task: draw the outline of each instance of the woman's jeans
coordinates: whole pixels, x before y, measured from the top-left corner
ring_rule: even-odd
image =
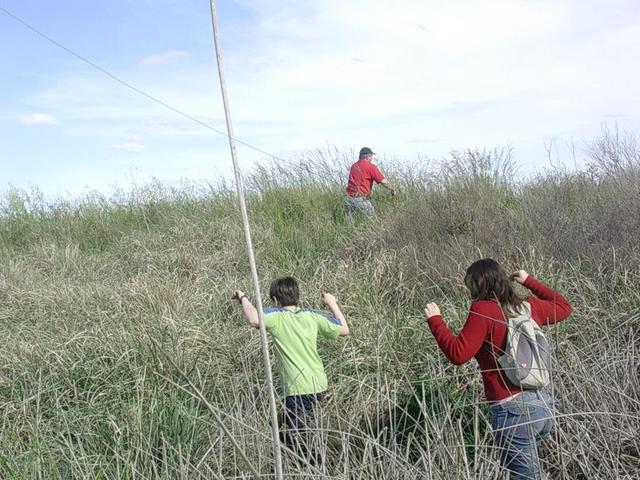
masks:
[[[499,404],[490,407],[490,420],[495,440],[500,452],[501,464],[511,473],[510,480],[539,479],[541,475],[538,454],[538,445],[541,440],[548,435],[553,425],[554,404],[552,398],[548,392],[543,390],[525,391],[512,400]]]

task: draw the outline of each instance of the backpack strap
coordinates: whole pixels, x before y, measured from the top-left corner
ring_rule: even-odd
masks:
[[[483,347],[494,359],[498,368],[499,368],[498,357],[499,359],[499,354],[495,350],[495,344],[493,341],[493,328],[491,328],[490,333],[490,343],[486,340],[483,341]],[[498,320],[498,322],[504,324],[506,327],[507,331],[505,335],[505,342],[507,342],[509,333],[509,319],[506,315],[500,304],[498,303],[500,305],[500,309],[504,317],[503,321]],[[528,301],[523,301],[521,305],[526,311],[526,312],[531,317],[531,306]],[[507,353],[501,347],[502,354]]]
[[[494,360],[495,368],[504,387],[509,389],[509,386],[516,386],[508,378],[501,366],[499,359],[501,355],[495,352],[496,346],[493,340],[493,324],[490,331],[490,341],[483,341],[483,347],[491,356]],[[501,305],[499,303],[504,320],[494,320],[505,325],[506,329],[505,338],[505,348],[509,337],[509,333],[510,323],[505,311],[503,310]],[[501,347],[502,355],[503,355],[507,352]]]

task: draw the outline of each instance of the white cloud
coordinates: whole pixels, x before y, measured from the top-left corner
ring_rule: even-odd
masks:
[[[502,142],[508,137],[518,141],[536,141],[558,129],[558,134],[612,110],[632,113],[640,101],[640,68],[628,60],[639,45],[629,41],[630,26],[621,24],[618,12],[593,2],[593,8],[584,8],[577,2],[498,0],[491,2],[455,2],[440,0],[399,0],[393,4],[379,0],[310,0],[304,3],[291,0],[239,0],[260,19],[257,28],[243,29],[260,48],[232,50],[226,61],[235,119],[267,120],[295,124],[295,131],[279,138],[293,144],[295,137],[307,136],[315,144],[347,141],[357,133],[383,133],[384,141],[409,150],[415,138],[438,138],[452,147],[474,142]],[[631,1],[619,1],[621,5],[631,8]]]
[[[49,114],[43,113],[31,113],[33,114],[24,115],[18,118],[19,123],[26,125],[56,125],[57,121],[55,117]]]
[[[142,143],[134,141],[131,141],[123,143],[110,145],[110,148],[114,150],[126,153],[142,153],[147,151],[148,147]]]
[[[176,65],[186,59],[194,57],[193,53],[187,51],[177,50],[171,50],[162,54],[156,54],[148,56],[142,59],[138,64],[139,67],[156,67]]]
[[[135,132],[131,131],[126,133],[125,142],[112,144],[109,147],[113,150],[125,153],[143,153],[149,150],[144,141],[144,137],[142,134]]]
[[[129,133],[126,138],[128,142],[142,143],[144,139],[144,138],[141,134],[135,133]]]

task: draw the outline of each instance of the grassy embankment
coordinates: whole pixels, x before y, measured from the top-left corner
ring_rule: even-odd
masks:
[[[340,204],[345,159],[317,152],[312,173],[308,162],[266,167],[248,177],[250,214],[264,292],[273,277],[291,273],[301,280],[304,306],[320,307],[320,291],[334,292],[352,324],[352,337],[319,345],[330,377],[331,393],[324,412],[320,443],[327,449],[328,471],[333,478],[369,479],[374,478],[497,478],[499,469],[492,444],[476,364],[452,367],[436,349],[420,311],[428,301],[438,301],[446,320],[459,328],[469,303],[462,281],[464,270],[477,257],[492,256],[511,268],[523,268],[565,294],[576,308],[569,320],[548,330],[556,351],[555,392],[559,405],[558,427],[545,446],[545,467],[554,478],[591,479],[637,478],[640,474],[639,306],[640,160],[630,141],[618,142],[619,152],[609,150],[607,137],[594,144],[590,172],[554,172],[516,182],[513,163],[504,152],[469,152],[453,155],[440,167],[412,169],[388,161],[384,167],[401,191],[396,200],[377,192],[378,220],[350,225],[344,221]],[[164,354],[182,369],[219,413],[255,468],[267,476],[271,473],[271,450],[259,336],[241,322],[237,305],[228,299],[234,287],[252,290],[234,193],[224,187],[171,190],[152,185],[109,200],[93,195],[76,202],[43,202],[16,191],[3,197],[0,223],[0,415],[0,479],[246,478],[248,470],[215,423],[211,412],[184,389],[185,381]],[[286,473],[311,476],[285,455]]]

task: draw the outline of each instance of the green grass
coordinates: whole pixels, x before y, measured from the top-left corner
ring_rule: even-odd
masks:
[[[345,159],[337,152],[313,152],[314,161],[262,167],[247,178],[249,207],[263,297],[273,277],[290,274],[301,280],[303,305],[320,309],[322,290],[334,293],[351,323],[351,338],[320,344],[331,387],[318,440],[327,453],[329,477],[357,479],[382,478],[497,478],[499,470],[488,427],[479,373],[473,362],[459,368],[448,363],[437,349],[421,313],[426,302],[437,301],[454,329],[463,325],[469,301],[461,280],[467,266],[478,257],[493,256],[509,268],[523,268],[567,295],[576,310],[569,320],[548,331],[556,349],[555,393],[562,413],[558,427],[546,445],[545,468],[555,478],[636,478],[640,473],[640,403],[638,373],[640,284],[638,165],[631,163],[617,171],[554,172],[524,181],[514,181],[515,164],[508,151],[460,152],[430,170],[388,161],[382,168],[400,189],[394,200],[380,190],[374,195],[377,219],[346,223],[341,204]],[[243,234],[234,194],[225,187],[171,189],[154,184],[108,198],[95,193],[79,200],[46,200],[36,192],[9,191],[0,202],[0,419],[0,479],[48,479],[247,478],[249,471],[215,421],[211,411],[194,398],[167,355],[204,394],[257,470],[267,477],[272,473],[267,401],[258,335],[244,324],[230,295],[234,287],[251,291]],[[312,471],[285,455],[286,474],[310,478]]]

